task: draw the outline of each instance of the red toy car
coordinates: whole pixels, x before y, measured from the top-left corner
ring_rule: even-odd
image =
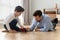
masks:
[[[20,28],[21,32],[27,32],[27,29],[25,28]]]

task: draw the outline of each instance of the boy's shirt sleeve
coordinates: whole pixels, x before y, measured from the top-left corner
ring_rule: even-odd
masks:
[[[20,26],[20,22],[21,23],[19,18],[17,18],[18,22],[19,27]]]
[[[22,24],[20,19],[18,18],[17,17],[18,23],[18,25],[21,27],[23,27],[23,24]]]

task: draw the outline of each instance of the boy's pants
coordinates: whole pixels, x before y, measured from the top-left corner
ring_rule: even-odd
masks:
[[[21,32],[20,28],[16,26],[18,21],[16,20],[18,19],[16,19],[12,20],[9,24],[9,26],[11,30],[16,30],[17,32]],[[8,30],[5,24],[4,23],[4,27],[8,32]]]

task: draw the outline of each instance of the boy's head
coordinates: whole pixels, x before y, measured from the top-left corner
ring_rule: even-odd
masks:
[[[36,10],[33,15],[35,18],[35,20],[39,22],[40,20],[41,22],[42,16],[42,11],[40,10]]]
[[[15,15],[17,16],[21,15],[22,12],[24,12],[24,8],[23,8],[20,6],[16,6],[15,11]]]

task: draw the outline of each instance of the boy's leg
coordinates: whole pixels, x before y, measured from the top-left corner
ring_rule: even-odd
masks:
[[[16,26],[18,21],[16,20],[18,19],[15,19],[13,20],[9,23],[10,27],[12,30],[17,30],[15,31],[20,32],[20,28]]]
[[[8,30],[5,24],[4,23],[4,27],[7,31]]]
[[[5,24],[4,23],[4,28],[7,29],[1,32],[9,32]]]
[[[20,28],[16,26],[11,25],[13,31],[14,30],[18,32],[21,32]]]
[[[52,20],[52,23],[54,27],[52,28],[55,29],[56,27],[57,22],[58,24],[58,18],[56,18]]]

